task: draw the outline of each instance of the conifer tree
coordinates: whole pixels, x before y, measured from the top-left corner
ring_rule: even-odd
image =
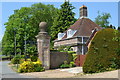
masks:
[[[70,27],[70,25],[72,25],[76,20],[74,17],[75,14],[72,10],[76,7],[71,6],[73,5],[68,2],[70,1],[65,1],[61,6],[60,10],[58,12],[58,16],[54,19],[53,26],[51,28],[51,33],[52,31],[51,36],[53,41],[56,37],[57,39],[57,34],[60,32],[64,32],[66,29]]]

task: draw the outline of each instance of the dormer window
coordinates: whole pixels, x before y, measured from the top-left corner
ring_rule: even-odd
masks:
[[[64,37],[65,33],[58,33],[58,40],[60,40]]]
[[[94,31],[98,31],[98,28],[96,26],[93,30],[92,28],[92,34]]]
[[[92,34],[94,31],[94,29],[92,29]]]
[[[69,38],[73,37],[73,36],[76,32],[78,30],[74,30],[70,29],[67,31],[67,38]]]

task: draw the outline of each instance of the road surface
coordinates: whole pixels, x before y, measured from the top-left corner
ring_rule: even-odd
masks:
[[[8,63],[11,61],[3,61],[1,62],[0,60],[0,75],[1,73],[0,77],[5,78],[34,78],[29,76],[23,76],[19,74],[21,73],[18,73],[12,70],[8,65]]]

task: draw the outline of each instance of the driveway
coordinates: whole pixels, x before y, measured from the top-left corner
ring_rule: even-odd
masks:
[[[82,73],[82,67],[76,67],[72,68],[60,69],[47,70],[43,72],[38,72],[28,73],[24,73],[20,75],[28,75],[26,76],[30,75],[28,76],[33,76],[37,78],[71,78],[77,76],[78,73]]]
[[[110,71],[99,73],[89,74],[83,75],[79,74],[74,78],[118,78],[120,76],[118,75],[119,73],[118,74],[119,70],[115,70],[114,71]]]
[[[39,78],[118,78],[118,70],[111,71],[99,73],[91,74],[83,74],[82,69],[82,67],[73,67],[75,68],[61,69],[47,70],[43,72],[38,72],[28,73],[24,73],[20,75],[33,76]]]
[[[34,77],[27,76],[23,76],[16,72],[11,69],[8,65],[8,63],[11,61],[3,61],[1,62],[0,60],[0,72],[1,76],[0,77],[5,78],[32,78]]]

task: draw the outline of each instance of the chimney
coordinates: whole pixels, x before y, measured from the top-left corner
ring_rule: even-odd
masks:
[[[87,7],[84,5],[80,7],[80,18],[86,18],[87,16]]]

